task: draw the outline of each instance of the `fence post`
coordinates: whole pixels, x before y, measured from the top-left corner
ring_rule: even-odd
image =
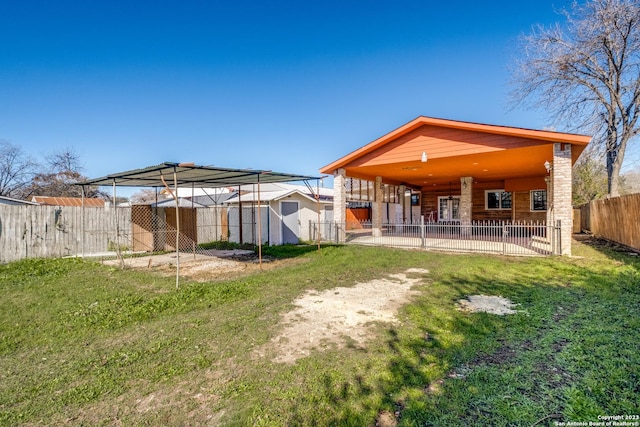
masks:
[[[561,220],[557,220],[556,226],[557,232],[557,242],[558,246],[557,251],[557,255],[562,255],[562,237]]]
[[[504,221],[501,222],[502,226],[502,242],[503,244],[502,255],[506,255],[507,252],[506,247],[506,238],[507,234],[506,225]]]

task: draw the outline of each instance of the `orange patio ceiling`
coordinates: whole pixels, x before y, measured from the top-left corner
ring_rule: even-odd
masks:
[[[345,168],[347,176],[371,180],[380,175],[385,183],[404,184],[414,187],[437,186],[458,180],[461,176],[470,176],[482,181],[545,175],[544,162],[553,160],[553,143],[566,143],[572,145],[572,156],[575,161],[591,139],[589,136],[455,121],[421,116],[393,131],[320,169],[322,173],[333,174],[340,168]],[[422,151],[428,155],[427,163],[421,162]]]

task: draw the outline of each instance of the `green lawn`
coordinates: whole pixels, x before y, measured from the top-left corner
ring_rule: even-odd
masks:
[[[598,415],[640,415],[640,260],[625,253],[574,243],[575,258],[510,258],[359,247],[323,247],[320,253],[312,247],[265,248],[267,255],[297,258],[285,266],[227,280],[205,283],[185,282],[175,291],[175,278],[115,268],[74,259],[31,260],[0,266],[0,425],[335,425],[374,426],[377,419],[391,426],[394,417],[400,425],[552,425],[556,422],[598,421]],[[429,269],[418,295],[398,313],[399,323],[374,325],[375,333],[366,346],[329,347],[291,364],[274,363],[267,357],[257,357],[254,351],[278,334],[280,315],[292,308],[292,301],[307,290],[350,286],[414,267]],[[471,294],[501,295],[518,304],[519,313],[507,316],[457,311],[455,301]]]

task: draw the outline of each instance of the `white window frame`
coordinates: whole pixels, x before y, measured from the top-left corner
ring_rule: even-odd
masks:
[[[511,210],[513,205],[513,194],[512,192],[508,192],[503,189],[493,189],[491,190],[485,190],[485,210],[493,211],[502,210]],[[510,193],[511,195],[511,206],[509,207],[502,207],[502,197],[499,198],[500,207],[496,208],[490,208],[488,205],[488,194],[491,193]]]
[[[533,212],[546,212],[548,209],[548,191],[545,189],[538,189],[534,190],[530,190],[530,211]],[[546,193],[545,200],[545,209],[534,209],[534,200],[533,193],[535,192],[542,192]]]
[[[453,200],[458,200],[458,216],[460,216],[460,196],[452,196],[451,198],[448,196],[438,196],[438,206],[437,204],[438,212],[438,222],[459,222],[461,218],[452,218],[453,212]],[[446,200],[448,203],[449,218],[443,218],[441,214],[441,200]]]

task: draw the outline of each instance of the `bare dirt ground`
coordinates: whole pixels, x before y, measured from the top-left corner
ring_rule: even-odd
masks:
[[[294,263],[300,261],[295,259],[275,260],[264,256],[260,265],[258,255],[252,251],[242,250],[208,250],[192,254],[180,253],[180,275],[196,281],[204,282],[218,279],[235,277],[261,270],[267,270],[277,267]],[[128,258],[123,259],[125,268],[144,269],[168,276],[175,276],[178,259],[176,253],[170,253]],[[121,261],[116,259],[102,261],[103,264],[108,265],[121,266]]]
[[[411,288],[423,281],[423,277],[429,271],[422,269],[409,269],[405,273],[397,274],[348,287],[339,287],[321,292],[310,291],[293,301],[296,308],[282,316],[281,322],[283,326],[281,332],[266,345],[256,350],[256,356],[262,356],[275,354],[274,361],[282,363],[293,363],[298,359],[309,355],[312,350],[335,346],[339,348],[354,342],[362,346],[369,337],[369,326],[374,322],[397,322],[396,311],[419,292]]]

